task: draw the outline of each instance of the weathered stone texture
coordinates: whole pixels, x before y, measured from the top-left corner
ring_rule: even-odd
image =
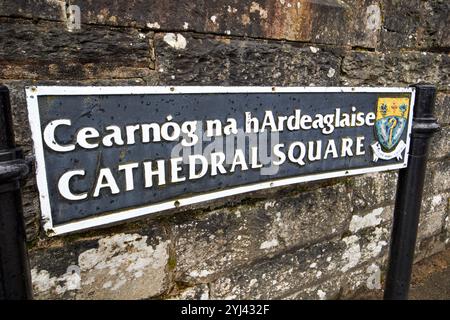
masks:
[[[374,0],[347,0],[344,2],[348,5],[349,13],[347,17],[348,25],[347,29],[348,35],[347,34],[348,40],[347,44],[354,47],[371,48],[376,48],[379,46],[380,34],[382,23],[382,13],[380,3],[380,1]]]
[[[430,197],[423,198],[422,204],[418,235],[419,240],[431,237],[439,234],[443,232],[445,227],[445,220],[449,213],[449,205],[450,193],[444,193],[440,194],[436,194]]]
[[[40,209],[39,198],[35,179],[34,177],[28,180],[27,180],[25,185],[22,189],[22,199],[23,211],[25,226],[26,236],[28,241],[32,241],[38,238],[40,231],[40,215],[39,213]]]
[[[7,79],[31,79],[35,80],[56,79],[124,78],[144,77],[149,75],[154,65],[150,55],[150,43],[149,38],[152,34],[144,34],[132,29],[120,29],[89,27],[85,27],[79,32],[68,32],[63,23],[40,22],[36,24],[28,21],[17,23],[9,19],[0,19],[0,63],[5,66],[0,71],[0,78]]]
[[[240,40],[211,37],[198,37],[191,34],[184,33],[182,34],[158,34],[155,38],[156,58],[160,81],[165,84],[216,85],[299,85],[333,86],[338,84],[341,57],[332,50],[298,46],[290,44],[251,40]]]
[[[377,208],[385,204],[390,204],[394,202],[396,189],[397,177],[397,172],[383,172],[381,173],[366,174],[364,175],[358,176],[349,180],[349,184],[353,193],[352,200],[353,207],[354,212],[360,212],[369,209]]]
[[[414,83],[423,82],[433,83],[442,89],[447,90],[450,88],[450,56],[447,54],[439,54],[423,52],[388,52],[384,53],[374,52],[362,52],[352,51],[345,56],[342,62],[342,84],[354,86],[366,85],[399,86],[407,86]]]
[[[365,213],[361,213],[359,212],[352,215],[348,228],[348,232],[353,233],[357,233],[365,229],[372,227],[376,227],[382,225],[390,224],[392,221],[394,207],[392,204],[391,206],[381,207],[376,208],[369,211]]]
[[[429,155],[430,159],[438,159],[448,157],[446,158],[450,157],[450,126],[446,126],[441,128],[440,132],[435,133],[431,141],[430,146]]]
[[[173,300],[207,300],[210,298],[209,293],[209,288],[208,284],[201,284],[195,286],[186,288],[179,291],[177,293],[172,295],[168,297],[168,299]]]
[[[114,26],[128,26],[165,31],[171,30],[186,31],[194,31],[200,33],[211,33],[224,35],[271,39],[281,39],[322,44],[335,44],[374,48],[378,46],[382,24],[382,2],[375,0],[348,0],[344,1],[336,0],[283,0],[279,1],[265,0],[226,1],[222,0],[212,2],[203,0],[185,1],[144,1],[140,0],[126,1],[104,1],[80,0],[75,3],[81,7],[81,22],[88,24],[98,24]],[[442,34],[439,38],[440,43],[445,43],[445,22],[441,22],[439,18],[427,19],[430,31],[436,29]],[[446,7],[438,4],[431,9],[427,8],[427,12],[440,13],[439,17],[445,17],[444,13],[439,12]],[[394,16],[398,7],[389,6],[389,16]]]
[[[418,234],[418,239],[416,247],[416,262],[439,251],[444,249],[446,245],[450,243],[450,230],[448,222],[450,213],[450,161],[448,157],[429,161],[427,168],[421,212]],[[439,150],[434,145],[431,149]],[[442,140],[436,140],[436,142],[440,143]]]
[[[193,1],[180,0],[158,1],[144,1],[140,0],[126,1],[104,1],[80,0],[76,2],[81,7],[82,23],[105,24],[115,26],[131,26],[144,27],[155,30],[185,30],[203,33],[211,33],[238,36],[248,36],[258,38],[283,39],[319,43],[337,44],[346,42],[348,17],[351,17],[350,8],[343,1],[333,0],[300,0],[296,1],[288,0],[282,1],[262,0],[226,1],[222,0],[216,1],[197,0]]]
[[[435,112],[434,112],[439,124],[442,126],[445,126],[450,124],[450,94],[442,93],[438,93],[436,98],[435,107]]]
[[[427,165],[427,170],[425,179],[424,194],[427,196],[431,196],[436,194],[443,193],[450,190],[450,158],[446,158],[439,161],[430,161]]]
[[[414,260],[414,264],[441,251],[445,250],[450,238],[442,233],[437,235],[424,239],[417,241],[416,246]]]
[[[238,266],[279,253],[290,248],[320,241],[324,237],[330,237],[341,234],[345,230],[350,211],[350,201],[349,196],[339,196],[347,194],[346,188],[342,184],[310,192],[288,194],[281,198],[253,203],[232,208],[220,209],[174,225],[174,233],[176,252],[176,263],[175,274],[178,281],[195,283],[208,281]]]
[[[379,227],[366,234],[359,236],[354,235],[330,242],[325,242],[306,248],[283,254],[248,267],[240,268],[234,272],[223,276],[211,283],[211,297],[215,298],[236,299],[272,299],[290,295],[308,286],[312,286],[324,279],[345,275],[349,275],[354,268],[382,255],[387,246],[386,236],[388,235],[388,229]]]
[[[36,19],[42,19],[60,21],[65,21],[65,13],[66,1],[60,0],[0,0],[0,17],[18,17]]]
[[[362,288],[366,290],[381,290],[383,285],[381,277],[382,273],[380,266],[384,264],[384,259],[380,258],[369,264],[365,264],[340,276],[331,278],[319,283],[304,288],[296,293],[283,297],[283,299],[294,300],[326,300],[347,298],[353,295]]]
[[[31,250],[31,270],[35,298],[40,299],[56,298],[75,299],[141,299],[160,295],[168,290],[168,274],[166,269],[169,259],[169,248],[170,242],[165,235],[164,231],[155,226],[145,231],[146,236],[138,233],[120,233],[76,241],[62,242],[54,247]]]
[[[388,0],[383,1],[384,15],[384,21],[382,35],[383,48],[390,50],[401,48],[413,48],[437,50],[441,48],[445,49],[449,49],[450,45],[450,3],[445,0],[431,0],[427,1],[415,0],[398,0],[394,1]]]

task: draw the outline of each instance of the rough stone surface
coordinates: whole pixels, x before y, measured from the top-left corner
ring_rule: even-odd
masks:
[[[383,52],[363,52],[353,51],[345,56],[342,62],[342,84],[354,86],[378,85],[387,86],[407,86],[414,83],[425,82],[432,83],[444,90],[450,89],[450,56],[447,54],[442,54],[422,52],[395,52],[391,51]]]
[[[210,298],[209,293],[209,286],[206,284],[200,284],[200,285],[189,287],[180,291],[175,295],[173,296],[169,296],[168,299],[175,300],[207,300]]]
[[[66,1],[56,0],[0,0],[0,17],[20,17],[32,19],[42,19],[49,20],[64,21],[65,19]]]
[[[438,161],[430,161],[427,165],[427,171],[425,179],[424,193],[426,196],[430,196],[448,191],[450,188],[450,158],[445,158]]]
[[[40,231],[40,220],[39,209],[40,207],[38,193],[35,177],[28,179],[23,187],[22,198],[23,211],[25,226],[26,236],[28,241],[32,241],[38,238]]]
[[[0,71],[0,78],[7,79],[31,79],[35,80],[52,79],[128,78],[148,76],[154,65],[150,54],[151,48],[149,38],[152,34],[146,35],[136,30],[90,27],[85,27],[79,32],[68,32],[63,23],[40,22],[36,24],[29,21],[22,21],[16,24],[14,20],[0,18],[0,63],[5,66]]]
[[[342,1],[334,0],[324,0],[314,1],[310,0],[286,1],[259,0],[227,1],[223,0],[213,1],[200,0],[190,1],[183,0],[155,1],[134,0],[125,2],[121,1],[103,1],[79,0],[77,2],[81,8],[82,21],[87,23],[144,27],[154,30],[185,30],[205,33],[262,38],[281,39],[321,43],[345,43],[347,32],[347,20],[351,15],[351,8]]]
[[[355,177],[349,181],[350,186],[353,193],[352,199],[355,213],[364,210],[378,207],[383,204],[390,204],[395,200],[395,196],[397,180],[397,172],[383,172],[381,173],[366,174],[364,175]]]
[[[450,157],[450,126],[446,126],[441,128],[440,132],[435,133],[431,141],[430,146],[429,155],[430,159],[437,159],[446,158]]]
[[[413,0],[406,0],[394,1],[384,0],[383,4],[385,12],[383,28],[382,29],[383,47],[388,50],[392,50],[396,48],[415,48],[435,50],[439,48],[450,48],[450,32],[448,27],[450,23],[450,4],[448,1],[436,0],[427,1]]]
[[[441,234],[427,238],[417,242],[415,251],[414,262],[416,263],[446,249],[446,245],[449,243],[448,238],[449,237],[442,233]]]
[[[388,229],[380,227],[373,229],[371,233],[360,236],[354,235],[330,242],[325,242],[281,255],[247,267],[241,268],[232,273],[223,276],[211,283],[211,297],[217,298],[234,299],[271,299],[295,293],[304,287],[312,285],[323,279],[330,277],[337,277],[344,274],[367,261],[381,256],[387,246],[386,236],[388,235]]]
[[[432,196],[423,199],[422,204],[418,235],[419,239],[423,239],[440,234],[445,226],[445,220],[449,213],[449,203],[450,193],[444,193],[440,194],[436,194]]]
[[[289,296],[284,299],[295,300],[299,299],[316,300],[348,299],[359,290],[363,289],[369,292],[380,292],[382,288],[381,277],[381,271],[379,265],[383,264],[382,259],[378,259],[369,264],[363,265],[359,268],[346,273],[339,277],[326,280],[322,282],[299,291]]]
[[[334,277],[333,279],[324,281],[318,284],[312,285],[298,291],[292,294],[282,297],[282,299],[289,300],[327,300],[338,299],[340,295],[341,287],[341,278],[338,282]]]
[[[347,0],[345,2],[351,10],[348,18],[349,24],[348,33],[349,31],[348,40],[348,44],[354,47],[369,48],[377,48],[379,45],[381,28],[382,26],[382,14],[380,1],[372,0]]]
[[[176,84],[183,83],[191,85],[287,85],[307,86],[312,85],[332,86],[338,84],[340,65],[341,59],[337,51],[324,48],[314,53],[309,46],[300,46],[284,43],[273,43],[265,41],[229,39],[220,37],[199,37],[187,33],[179,34],[179,39],[182,39],[183,46],[167,41],[166,34],[157,34],[155,38],[156,58],[160,81],[165,84]],[[334,70],[331,76],[330,70]]]
[[[42,299],[55,297],[73,299],[140,299],[160,295],[168,289],[168,280],[166,270],[169,258],[169,247],[170,241],[161,237],[163,233],[159,230],[147,230],[147,236],[136,233],[119,233],[109,236],[62,245],[58,247],[32,251],[31,258],[31,272],[35,298]]]
[[[340,197],[339,194],[346,194],[346,189],[342,184],[315,191],[288,195],[281,198],[253,203],[231,209],[226,208],[214,211],[175,225],[173,233],[175,238],[175,245],[178,249],[176,255],[176,280],[193,283],[209,281],[217,275],[243,264],[281,252],[289,248],[317,242],[326,235],[330,236],[337,235],[343,232],[350,212],[350,204],[349,197]]]
[[[450,123],[450,94],[442,93],[438,93],[435,104],[435,115],[438,120],[438,121],[442,126],[449,125]]]
[[[357,291],[362,289],[370,292],[377,293],[381,291],[383,286],[381,276],[382,272],[379,266],[384,264],[384,258],[380,258],[369,264],[365,264],[356,269],[346,273],[339,277],[329,279],[315,285],[308,287],[285,298],[295,300],[299,299],[316,300],[348,299],[354,295]]]
[[[364,214],[354,214],[351,219],[348,230],[352,233],[356,233],[367,228],[371,227],[375,227],[385,223],[386,222],[390,222],[392,219],[393,210],[393,206],[389,206],[383,207],[376,208]]]

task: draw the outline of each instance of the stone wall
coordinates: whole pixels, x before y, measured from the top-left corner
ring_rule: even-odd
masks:
[[[417,249],[417,261],[445,248],[450,238],[449,200],[450,192],[450,108],[450,3],[445,0],[178,0],[67,0],[0,0],[0,82],[10,87],[17,144],[32,154],[24,90],[28,84],[100,85],[207,85],[324,86],[405,86],[422,81],[436,84],[439,90],[435,112],[443,129],[433,138],[426,182]],[[36,182],[31,178],[23,191],[35,299],[81,299],[109,298],[116,299],[178,298],[201,299],[306,299],[331,299],[352,297],[359,289],[380,290],[385,274],[397,173],[388,172],[290,186],[246,194],[172,211],[158,218],[137,220],[111,227],[51,238],[44,236],[40,226]],[[78,29],[70,25],[69,5],[79,5],[82,25]]]

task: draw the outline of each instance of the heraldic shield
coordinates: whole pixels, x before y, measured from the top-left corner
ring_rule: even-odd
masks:
[[[379,158],[387,160],[396,157],[399,161],[402,157],[401,154],[406,145],[401,139],[403,133],[408,124],[409,104],[409,98],[405,97],[387,97],[383,98],[379,98],[377,104],[375,128],[376,135],[378,142],[372,146],[374,153],[374,162]]]

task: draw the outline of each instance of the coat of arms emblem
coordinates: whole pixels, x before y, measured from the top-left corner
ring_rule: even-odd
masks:
[[[409,97],[380,97],[377,103],[375,128],[375,132],[378,142],[372,144],[373,156],[373,161],[378,161],[378,159],[389,160],[395,157],[398,160],[402,159],[402,155],[403,151],[406,147],[406,143],[401,138],[404,131],[408,124],[409,104]]]

